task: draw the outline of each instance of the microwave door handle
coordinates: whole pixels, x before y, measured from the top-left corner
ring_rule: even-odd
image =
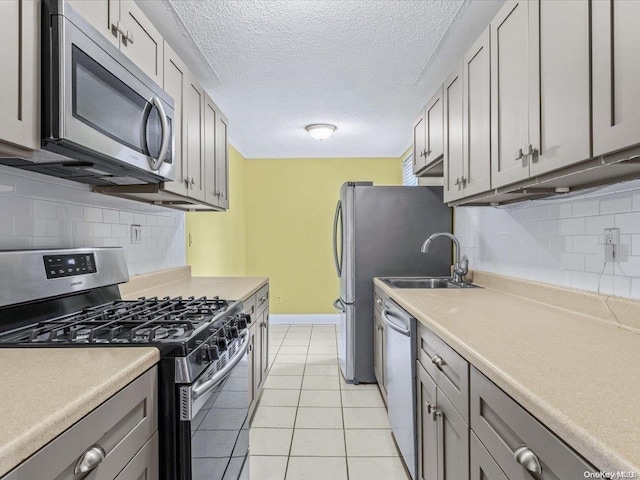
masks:
[[[157,158],[152,162],[151,166],[153,170],[159,170],[161,165],[165,161],[169,148],[171,132],[169,130],[169,125],[168,118],[164,110],[161,100],[157,97],[153,97],[151,100],[152,105],[156,107],[160,116],[162,132],[162,141],[160,151]]]

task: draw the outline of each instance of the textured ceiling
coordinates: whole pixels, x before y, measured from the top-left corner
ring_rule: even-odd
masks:
[[[228,0],[164,0],[164,13],[147,1],[144,11],[154,10],[151,20],[164,22],[163,34],[180,29],[181,50],[192,49],[192,62],[205,63],[195,68],[205,87],[229,118],[231,142],[247,157],[352,157],[356,156],[397,157],[410,145],[412,120],[435,86],[430,74],[451,26],[473,15],[469,0],[308,0],[304,1]],[[304,126],[312,123],[333,123],[339,128],[329,140],[319,142],[305,133]],[[500,1],[481,0],[492,13]]]

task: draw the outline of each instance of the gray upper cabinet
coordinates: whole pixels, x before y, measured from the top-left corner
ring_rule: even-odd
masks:
[[[204,101],[205,95],[204,91],[195,78],[191,78],[187,83],[185,98],[186,115],[185,116],[187,145],[186,150],[186,158],[188,177],[189,191],[189,197],[199,200],[205,201],[205,190],[203,174],[204,156],[204,137],[203,133],[204,117]]]
[[[491,66],[490,27],[488,27],[463,58],[462,65],[463,100],[463,177],[459,187],[464,189],[463,196],[469,196],[488,191],[491,186]]]
[[[593,71],[593,154],[598,156],[640,144],[640,55],[638,55],[638,38],[637,21],[640,16],[640,2],[623,0],[599,0],[592,2],[592,19],[593,51],[592,55]]]
[[[163,51],[164,41],[159,32],[142,12],[134,0],[120,0],[120,50],[157,83],[163,85]]]
[[[168,191],[183,195],[188,195],[188,175],[186,157],[186,148],[187,144],[185,136],[186,128],[184,121],[185,115],[185,95],[190,75],[186,66],[170,47],[169,45],[165,45],[164,50],[164,90],[174,99],[174,115],[172,124],[174,135],[174,152],[173,159],[174,163],[175,181],[164,183],[163,188]]]
[[[217,187],[218,175],[216,161],[216,128],[218,112],[215,104],[208,95],[205,94],[204,115],[204,151],[205,199],[207,203],[214,205],[218,205],[219,196]]]
[[[444,119],[443,90],[441,86],[428,102],[425,108],[418,116],[414,122],[413,127],[413,133],[414,173],[419,176],[442,176],[442,162],[444,150]]]
[[[39,73],[39,34],[40,2],[31,0],[2,0],[0,4],[0,15],[3,20],[3,26],[0,30],[0,63],[3,67],[3,73],[0,77],[0,155],[21,157],[30,156],[32,150],[38,149],[40,145],[40,113],[39,90],[40,86]]]
[[[530,96],[530,142],[538,152],[530,157],[530,176],[541,175],[591,158],[590,72],[590,54],[589,1],[557,0],[551,1],[529,0],[529,28],[531,73]],[[634,86],[636,94],[640,93],[637,80],[640,74],[638,69]],[[640,128],[640,114],[635,113],[637,119],[636,130]],[[636,15],[640,15],[640,10],[636,9]],[[636,65],[640,67],[640,61],[636,60]],[[636,106],[640,109],[640,100]]]
[[[71,0],[67,2],[89,23],[99,31],[116,46],[159,85],[163,85],[163,53],[164,41],[159,32],[138,7],[134,0]]]
[[[227,119],[218,109],[218,114],[216,120],[216,154],[215,158],[216,172],[216,180],[218,200],[217,205],[224,209],[229,208],[229,190],[228,186],[229,166],[228,123]]]
[[[492,152],[491,187],[497,188],[572,165],[591,158],[589,87],[589,3],[584,1],[560,0],[551,2],[536,0],[508,0],[491,24],[491,124]]]
[[[526,1],[508,0],[491,23],[491,130],[492,148],[491,177],[492,189],[529,178],[529,156],[525,155],[529,142],[529,82],[534,73],[529,57],[529,24],[528,5]]]
[[[443,116],[444,112],[443,103],[443,90],[439,89],[428,102],[425,111],[426,133],[426,165],[428,166],[442,158],[444,150],[443,139]]]
[[[120,0],[95,0],[91,1],[83,0],[67,0],[67,3],[89,23],[99,31],[112,43],[118,47],[120,42],[118,28],[118,23],[120,19]]]
[[[466,181],[464,164],[463,145],[463,86],[462,69],[459,65],[445,81],[443,88],[444,94],[444,150],[443,159],[444,181],[444,201],[447,202],[455,200],[464,196],[464,186]]]
[[[425,115],[425,110],[423,109],[413,122],[413,173],[417,174],[426,166],[426,138]]]

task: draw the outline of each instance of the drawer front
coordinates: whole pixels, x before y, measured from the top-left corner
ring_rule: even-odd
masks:
[[[509,480],[502,471],[478,439],[476,435],[472,432],[470,436],[471,438],[470,455],[470,480]]]
[[[419,360],[468,425],[469,422],[469,363],[425,326],[419,324],[418,350]]]
[[[159,435],[157,431],[152,437],[133,458],[120,474],[114,480],[158,480],[159,476]]]
[[[491,455],[510,480],[529,480],[533,478],[540,480],[561,480],[575,478],[584,478],[585,472],[596,472],[591,466],[511,398],[476,369],[472,367],[471,374],[471,427]],[[530,469],[536,469],[536,461],[540,465],[541,473],[534,477],[515,459],[517,451],[522,463],[528,463]]]
[[[98,446],[104,450],[106,456],[90,476],[91,480],[112,480],[130,462],[134,453],[139,451],[157,429],[157,368],[154,367],[127,386],[55,439],[8,475],[2,480],[75,480],[74,470],[77,462],[89,448]]]
[[[266,310],[269,306],[269,285],[266,285],[260,289],[256,294],[256,307],[258,314],[259,314]]]
[[[243,300],[244,309],[243,307],[243,312],[250,315],[252,323],[253,322],[254,322],[257,316],[256,305],[256,294],[254,294],[244,301]]]

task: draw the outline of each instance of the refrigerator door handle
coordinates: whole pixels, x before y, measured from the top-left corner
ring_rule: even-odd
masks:
[[[333,304],[334,308],[342,312],[346,312],[346,308],[344,302],[339,298],[335,300]]]
[[[336,270],[339,278],[341,277],[342,273],[342,252],[344,247],[345,246],[341,245],[341,249],[340,256],[338,254],[338,221],[342,222],[342,203],[339,199],[337,204],[334,218],[333,233],[333,238],[334,260]]]

